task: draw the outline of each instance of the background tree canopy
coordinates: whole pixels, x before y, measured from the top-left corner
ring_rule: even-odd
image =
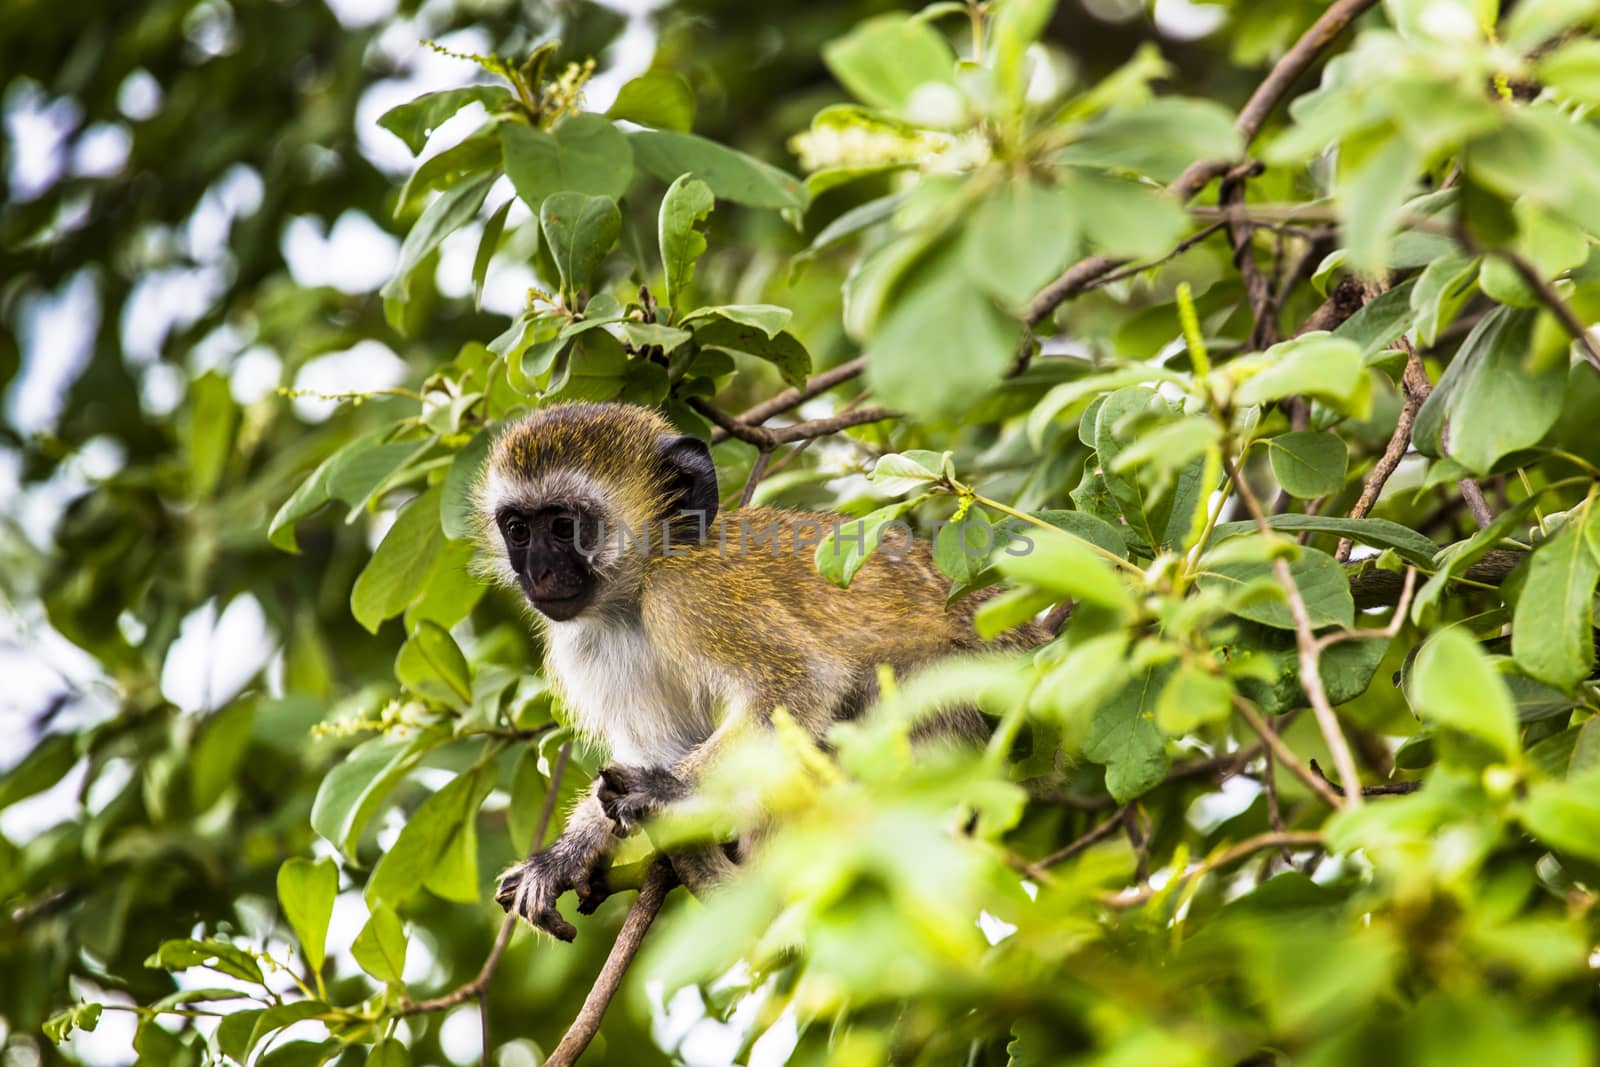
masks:
[[[1590,0],[1180,1],[768,4],[694,0],[648,9],[512,0],[87,0],[9,5],[5,18],[0,274],[5,722],[0,767],[0,1055],[7,1063],[534,1064],[583,1044],[586,1064],[1597,1064],[1600,1060],[1600,748],[1592,603],[1600,567],[1600,259],[1600,4]],[[888,686],[882,706],[820,749],[781,723],[722,765],[697,812],[651,829],[657,844],[783,816],[762,857],[708,903],[670,893],[639,838],[608,902],[567,946],[502,922],[486,891],[496,871],[550,838],[603,756],[575,742],[545,684],[522,605],[473,578],[468,491],[495,428],[523,410],[570,399],[636,401],[713,441],[727,509],[749,501],[844,512],[868,535],[899,519],[931,536],[955,597],[1000,584],[978,615],[986,634],[1045,616],[1060,636],[1030,656],[959,661]],[[907,739],[917,717],[954,700],[979,704],[994,724],[986,750],[913,761]],[[863,561],[857,540],[829,538],[816,565],[844,585]]]

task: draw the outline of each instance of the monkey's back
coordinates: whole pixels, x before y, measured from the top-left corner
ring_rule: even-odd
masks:
[[[817,572],[814,546],[838,526],[847,528],[854,520],[831,514],[753,507],[721,516],[711,524],[705,542],[678,546],[650,558],[645,570],[642,603],[645,626],[653,641],[689,656],[709,657],[717,668],[742,679],[764,704],[783,704],[815,730],[855,710],[876,696],[876,667],[887,664],[900,675],[956,652],[984,647],[972,624],[981,595],[946,604],[949,582],[935,566],[928,544],[896,529],[860,568],[848,588],[840,588]],[[999,647],[1028,647],[1044,635],[1026,626],[997,642]]]

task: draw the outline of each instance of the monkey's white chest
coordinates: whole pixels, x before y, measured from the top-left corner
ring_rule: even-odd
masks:
[[[579,731],[606,744],[614,763],[633,766],[665,766],[677,762],[708,737],[714,727],[709,702],[703,693],[692,692],[682,665],[664,659],[639,625],[607,620],[576,620],[548,627],[547,667]]]

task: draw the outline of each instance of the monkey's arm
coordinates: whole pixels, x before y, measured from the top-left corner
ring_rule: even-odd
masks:
[[[563,941],[572,942],[577,930],[558,913],[554,903],[568,888],[578,893],[580,914],[591,914],[607,896],[606,869],[610,852],[615,843],[614,825],[598,798],[603,783],[597,779],[590,793],[575,806],[558,841],[503,873],[495,898],[507,911],[514,911],[535,926]]]

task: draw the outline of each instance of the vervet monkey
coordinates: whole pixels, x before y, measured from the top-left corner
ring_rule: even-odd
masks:
[[[954,652],[983,647],[973,628],[974,597],[947,606],[948,582],[936,569],[927,546],[907,537],[873,554],[845,590],[817,572],[814,547],[843,517],[755,507],[720,516],[716,472],[706,443],[680,433],[651,409],[627,404],[570,403],[545,408],[508,427],[492,448],[477,494],[489,564],[495,579],[520,589],[543,623],[547,674],[579,732],[603,746],[611,760],[553,845],[505,873],[495,899],[563,941],[577,933],[554,906],[564,890],[575,889],[583,914],[605,899],[605,863],[616,841],[654,812],[686,796],[737,721],[764,722],[780,707],[819,740],[832,723],[855,716],[876,699],[880,664],[901,675]],[[982,736],[982,718],[971,708],[946,718],[945,729]],[[1001,639],[1010,648],[1036,644],[1044,632],[1030,625]],[[719,849],[696,862],[728,863]]]

